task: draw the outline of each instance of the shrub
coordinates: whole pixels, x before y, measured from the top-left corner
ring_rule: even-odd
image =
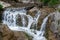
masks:
[[[56,6],[59,2],[59,0],[50,0],[50,3],[49,1],[48,6],[52,7]]]
[[[2,4],[1,6],[0,4],[0,10],[4,9],[3,8]]]
[[[55,5],[59,4],[60,0],[38,0],[44,4],[42,5],[46,5],[52,7],[57,6]]]
[[[48,2],[51,0],[40,0],[43,4],[44,5],[48,5]]]

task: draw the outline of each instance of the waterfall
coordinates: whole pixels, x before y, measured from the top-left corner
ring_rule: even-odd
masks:
[[[45,29],[46,25],[49,15],[43,19],[43,23],[42,23],[40,31],[41,33],[39,35],[43,36],[45,32]]]
[[[28,15],[27,16],[29,21],[28,22],[28,27],[27,25],[28,29],[30,29],[33,22],[33,20],[32,16]]]
[[[24,9],[18,8],[8,8],[4,11],[3,16],[4,20],[3,18],[3,24],[7,24],[10,29],[14,31],[21,31],[25,32],[29,35],[33,37],[33,40],[45,40],[47,39],[43,36],[45,32],[46,23],[48,19],[49,15],[45,18],[43,19],[43,23],[42,23],[40,31],[33,29],[31,29],[31,25],[33,24],[33,26],[36,25],[37,25],[39,17],[40,17],[41,13],[40,11],[37,11],[36,15],[33,17],[32,16],[28,14],[27,16],[26,12],[28,12],[23,8]],[[21,17],[22,22],[23,26],[18,26],[16,20],[17,22],[17,17],[18,19],[17,15],[20,15]],[[26,26],[25,28],[26,22],[26,20],[28,20],[27,28]],[[25,19],[25,15],[27,18],[28,19]],[[38,26],[36,26],[36,27],[37,27]]]
[[[34,37],[34,39],[32,40],[45,40],[47,39],[43,36],[45,32],[45,29],[48,18],[50,15],[49,15],[43,19],[43,23],[42,23],[40,31],[35,32],[38,34]]]
[[[26,11],[23,9],[19,9],[18,11],[18,8],[14,9],[14,10],[11,8],[12,9],[8,8],[7,8],[3,15],[4,17],[3,23],[8,25],[9,26],[14,26],[12,27],[16,26],[16,17],[17,19],[16,15],[20,14],[21,16],[22,14],[26,15]]]
[[[34,25],[37,27],[38,20],[41,14],[39,13],[41,13],[38,9],[38,11],[34,17],[33,20],[34,20],[33,23],[32,27],[34,27]]]
[[[7,24],[10,29],[13,30],[18,31],[22,31],[26,32],[30,35],[36,35],[32,32],[31,32],[30,28],[33,22],[33,20],[32,16],[26,14],[26,10],[25,9],[15,8],[8,8],[4,11],[3,15],[4,21],[3,19],[3,24]],[[17,18],[16,20],[18,14],[19,16],[20,14],[23,26],[19,26],[15,23],[18,23],[16,22]],[[28,24],[26,28],[25,26],[25,21],[28,20]],[[27,16],[28,19],[25,20],[24,16]]]

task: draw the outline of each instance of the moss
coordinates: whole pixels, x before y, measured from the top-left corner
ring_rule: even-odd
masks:
[[[51,7],[53,7],[57,5],[58,3],[59,5],[59,0],[52,0],[47,4]]]
[[[60,13],[60,8],[58,9],[57,9]]]
[[[32,40],[33,37],[28,35],[28,34],[24,32],[24,33],[28,39],[28,40]]]

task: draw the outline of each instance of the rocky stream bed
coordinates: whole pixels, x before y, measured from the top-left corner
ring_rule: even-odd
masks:
[[[20,7],[19,8],[23,7],[27,7],[35,5],[34,6],[32,9],[28,10],[27,14],[31,15],[33,18],[35,14],[36,14],[37,10],[41,11],[41,15],[38,20],[38,25],[37,23],[38,27],[37,25],[37,30],[40,30],[38,29],[42,27],[40,27],[42,23],[44,18],[48,15],[51,14],[56,11],[54,8],[50,8],[46,6],[41,8],[36,7],[39,5],[28,3],[30,4],[26,4],[21,2],[17,3],[13,1],[11,1],[1,0],[11,4],[11,6],[5,8],[1,11],[0,12],[0,40],[32,40],[32,37],[31,37],[25,33],[23,32],[17,31],[13,31],[9,29],[7,25],[3,24],[2,21],[3,18],[2,17],[3,13],[6,8],[14,8],[12,7],[16,8]],[[44,34],[47,39],[48,40],[60,40],[60,26],[59,28],[58,24],[55,23],[59,23],[60,23],[60,21],[57,20],[60,20],[60,14],[58,13],[53,14],[55,15],[50,16],[47,22],[46,29],[46,30],[45,34]],[[18,19],[19,21],[21,20],[19,19]],[[58,27],[56,27],[57,24]],[[59,18],[58,19],[58,17],[59,17]],[[59,22],[57,22],[57,21],[58,21]]]

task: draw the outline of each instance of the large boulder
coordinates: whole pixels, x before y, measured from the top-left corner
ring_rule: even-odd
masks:
[[[50,15],[51,19],[48,20],[51,20],[50,23],[51,21],[50,26],[48,22],[47,26],[48,25],[47,29],[48,29],[46,33],[48,34],[48,40],[60,40],[60,13],[58,11],[54,12],[55,14],[51,16]]]
[[[24,33],[23,32],[13,31],[8,28],[7,25],[1,24],[0,25],[0,40],[28,40],[28,39]]]

